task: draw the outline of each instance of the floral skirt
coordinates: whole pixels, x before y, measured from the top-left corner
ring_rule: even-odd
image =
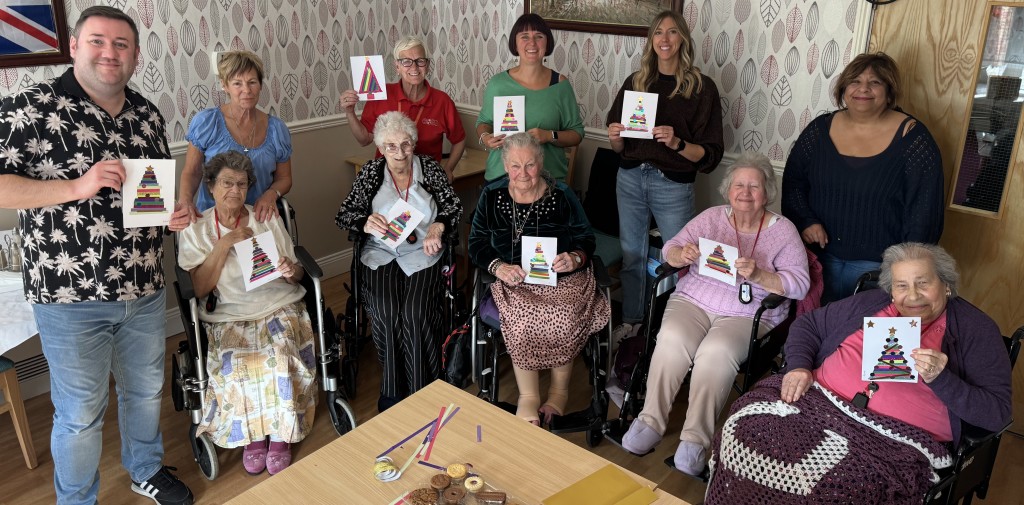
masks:
[[[314,335],[304,304],[300,301],[281,308],[269,315],[255,320],[214,323],[204,323],[209,341],[207,360],[209,380],[205,398],[204,414],[198,433],[209,433],[216,445],[227,448],[240,447],[272,435],[288,443],[300,442],[311,430],[314,419],[317,393],[316,382]]]
[[[596,287],[596,281],[590,269],[559,278],[556,286],[522,284],[512,287],[499,280],[492,284],[491,291],[500,316],[501,330],[507,349],[515,367],[527,370],[538,370],[554,368],[567,364],[577,356],[588,338],[606,325],[610,317],[610,303]]]

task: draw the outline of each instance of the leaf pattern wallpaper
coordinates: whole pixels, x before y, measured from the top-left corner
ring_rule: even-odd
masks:
[[[166,119],[171,143],[183,141],[189,120],[200,110],[221,104],[226,99],[210,61],[211,52],[246,48],[261,56],[267,68],[260,107],[290,123],[340,114],[338,96],[351,85],[348,55],[384,54],[387,61],[395,41],[404,34],[417,35],[426,41],[433,59],[430,83],[448,93],[459,104],[479,108],[486,80],[516,63],[507,48],[509,30],[523,9],[523,0],[64,0],[69,22],[73,25],[82,10],[97,3],[118,7],[137,20],[141,33],[139,61],[130,85],[155,102]],[[830,95],[833,83],[855,49],[854,30],[859,0],[695,0],[686,2],[682,13],[692,31],[698,67],[717,82],[722,98],[726,151],[758,150],[781,162],[803,127],[817,115],[835,107]],[[556,47],[547,64],[571,79],[586,127],[603,128],[607,110],[624,79],[637,68],[645,38],[565,31],[555,31]],[[5,95],[62,73],[63,66],[0,69],[0,94]],[[393,68],[388,67],[388,82],[397,79]],[[589,0],[608,3],[623,0]]]

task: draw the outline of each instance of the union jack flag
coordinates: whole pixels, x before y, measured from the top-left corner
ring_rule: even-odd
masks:
[[[52,0],[0,0],[0,56],[33,53],[59,52],[59,45],[55,25],[55,21]]]

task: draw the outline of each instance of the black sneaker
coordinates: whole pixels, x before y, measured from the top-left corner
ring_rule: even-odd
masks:
[[[149,497],[155,502],[162,505],[192,505],[194,498],[189,488],[172,474],[170,470],[178,470],[174,467],[163,466],[157,473],[144,482],[133,482],[131,488],[133,492]]]

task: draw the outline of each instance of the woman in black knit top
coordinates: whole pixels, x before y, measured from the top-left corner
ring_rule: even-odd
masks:
[[[710,173],[721,161],[724,148],[721,103],[716,84],[695,67],[694,45],[687,25],[681,15],[672,11],[663,11],[651,23],[639,70],[628,77],[619,91],[607,116],[609,141],[612,148],[623,156],[616,182],[623,264],[620,273],[624,293],[623,322],[626,331],[635,334],[643,317],[647,275],[646,271],[649,223],[652,214],[663,237],[674,237],[695,214],[693,186],[697,172]],[[626,128],[621,122],[624,94],[626,90],[658,94],[658,102],[652,139],[624,138],[620,134]]]
[[[782,211],[799,229],[805,243],[818,253],[823,267],[824,284],[823,304],[852,294],[857,279],[863,272],[879,269],[882,252],[889,246],[903,242],[938,243],[943,225],[943,175],[940,151],[925,125],[898,109],[899,85],[898,67],[889,56],[880,52],[860,55],[850,62],[837,81],[834,99],[844,109],[818,117],[806,127],[792,148],[783,179]]]

